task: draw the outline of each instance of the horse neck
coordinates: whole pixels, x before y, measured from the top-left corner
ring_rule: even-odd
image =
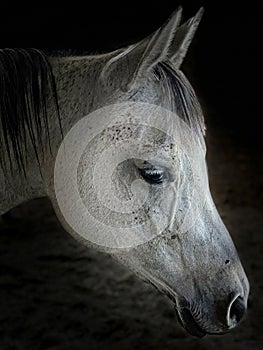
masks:
[[[63,135],[66,135],[69,130],[79,119],[88,114],[92,107],[94,87],[103,66],[112,56],[112,53],[107,55],[71,57],[55,57],[49,59],[55,78],[62,125]],[[54,104],[48,105],[48,114],[50,129],[50,140],[52,155],[48,150],[48,145],[44,157],[44,161],[41,165],[41,172],[40,172],[38,163],[32,149],[27,156],[27,163],[24,176],[21,172],[14,159],[10,160],[14,164],[13,171],[4,173],[0,168],[0,215],[18,205],[19,204],[37,197],[52,196],[53,171],[54,167],[56,153],[61,143],[61,131],[55,118],[57,118]]]
[[[93,91],[101,69],[104,63],[107,59],[107,55],[103,55],[99,56],[89,56],[51,58],[50,60],[55,77],[58,97],[63,131],[65,134],[76,122],[76,121],[89,112],[93,98]],[[50,113],[51,118],[55,114]]]
[[[37,170],[35,165],[26,169],[26,174],[22,174],[18,167],[14,166],[12,172],[5,172],[0,168],[0,215],[1,215],[20,204],[27,201],[31,199],[45,196],[45,192],[42,179],[38,169]]]
[[[20,204],[29,200],[45,196],[45,190],[44,185],[43,178],[38,166],[37,162],[31,154],[28,155],[28,161],[23,174],[23,172],[16,163],[15,158],[11,152],[11,157],[12,171],[9,165],[9,160],[7,160],[7,166],[5,170],[0,167],[0,215],[1,215]]]

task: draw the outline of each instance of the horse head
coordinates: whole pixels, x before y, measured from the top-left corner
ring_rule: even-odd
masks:
[[[94,89],[93,104],[89,116],[80,120],[67,135],[63,146],[58,153],[55,170],[55,183],[57,199],[65,191],[69,200],[61,199],[58,206],[67,222],[66,227],[84,243],[110,253],[116,259],[171,298],[174,303],[182,325],[193,335],[222,334],[236,326],[245,313],[249,289],[249,284],[228,231],[221,219],[210,194],[206,164],[205,130],[203,114],[194,90],[180,68],[202,16],[202,10],[185,23],[180,24],[182,9],[178,9],[161,28],[145,39],[124,49],[118,50],[105,59]],[[63,159],[65,148],[76,149],[76,138],[78,146],[71,158]],[[74,191],[78,194],[74,198],[68,182],[72,177],[76,178]],[[62,167],[63,163],[73,170],[69,173]],[[70,206],[63,210],[68,201]]]

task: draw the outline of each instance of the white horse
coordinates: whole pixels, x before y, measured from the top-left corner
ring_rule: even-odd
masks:
[[[116,259],[171,298],[174,303],[181,323],[191,335],[222,334],[236,326],[246,311],[249,285],[230,236],[218,214],[210,195],[205,164],[204,122],[202,112],[194,91],[180,68],[201,18],[202,10],[184,24],[180,24],[181,12],[180,7],[162,27],[145,39],[124,49],[101,55],[73,57],[46,57],[41,51],[34,49],[5,49],[0,51],[0,114],[1,118],[0,129],[1,156],[0,163],[0,215],[21,203],[37,197],[48,196],[63,227],[83,244],[108,252]]]

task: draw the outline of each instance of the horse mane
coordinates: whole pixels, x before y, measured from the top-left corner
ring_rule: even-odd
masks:
[[[50,151],[49,124],[47,110],[48,100],[54,103],[56,113],[61,130],[61,124],[55,80],[51,66],[45,54],[40,50],[31,48],[27,49],[22,49],[0,49],[0,165],[5,170],[9,159],[9,166],[11,170],[13,169],[12,158],[13,156],[20,171],[25,172],[27,153],[27,148],[30,143],[33,147],[35,155],[40,165],[38,150],[43,151],[45,142],[44,141],[48,140]]]
[[[165,104],[168,105],[171,110],[176,112],[190,127],[194,131],[201,136],[205,135],[205,124],[202,110],[199,102],[194,90],[184,75],[180,70],[175,70],[170,62],[163,62],[158,63],[154,68],[153,75],[157,78],[160,83],[160,90],[164,99],[166,99]]]
[[[56,114],[60,129],[62,134],[61,122],[55,80],[51,66],[46,55],[41,50],[31,48],[29,49],[0,49],[0,165],[3,169],[7,169],[7,161],[11,170],[13,169],[12,159],[14,158],[19,170],[25,173],[28,145],[32,145],[38,164],[40,164],[39,151],[43,152],[45,144],[48,142],[50,151],[49,123],[47,111],[47,106],[50,102],[54,104]],[[168,100],[169,105],[187,122],[189,126],[200,134],[204,135],[205,129],[203,114],[200,105],[193,89],[185,77],[179,70],[175,70],[169,62],[159,62],[155,67],[153,72],[155,77],[160,81],[160,88]]]

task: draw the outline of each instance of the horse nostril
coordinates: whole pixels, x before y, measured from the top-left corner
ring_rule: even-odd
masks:
[[[237,296],[230,304],[228,311],[228,318],[227,316],[228,325],[233,327],[238,324],[244,315],[246,310],[246,308],[245,304],[243,300],[240,296]]]

